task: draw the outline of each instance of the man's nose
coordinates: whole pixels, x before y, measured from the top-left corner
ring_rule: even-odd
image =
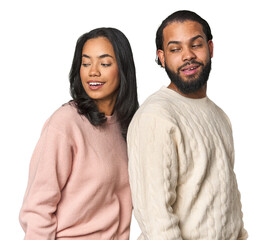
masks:
[[[187,48],[183,50],[183,61],[190,61],[196,58],[196,56],[194,52],[191,50],[193,49]]]

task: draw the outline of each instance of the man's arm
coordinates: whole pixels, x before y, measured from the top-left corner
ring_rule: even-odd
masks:
[[[133,120],[129,129],[128,138],[129,173],[135,216],[139,224],[145,239],[154,240],[182,240],[181,233],[179,227],[179,220],[177,215],[173,214],[173,206],[177,197],[176,191],[178,174],[178,160],[176,144],[173,138],[173,129],[171,125],[168,121],[152,115],[146,114],[137,117]]]
[[[248,238],[248,234],[246,230],[243,228],[241,229],[243,230],[241,230],[237,240],[246,240]]]

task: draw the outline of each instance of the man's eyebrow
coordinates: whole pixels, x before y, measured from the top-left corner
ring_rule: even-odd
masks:
[[[169,41],[167,45],[168,46],[171,44],[180,44],[182,42],[178,41]]]
[[[201,35],[198,35],[194,37],[190,40],[193,41],[197,39],[200,38],[204,39],[205,38]]]
[[[200,38],[204,39],[204,37],[200,35],[198,35],[190,39],[191,42],[196,40],[196,39]],[[181,41],[169,41],[167,45],[167,46],[171,44],[181,44]]]
[[[104,54],[99,56],[98,57],[98,58],[102,58],[109,57],[113,58],[114,57],[108,54]],[[86,54],[83,54],[82,57],[89,58],[90,60],[91,57]]]

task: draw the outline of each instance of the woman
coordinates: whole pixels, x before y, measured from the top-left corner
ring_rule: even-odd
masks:
[[[82,35],[77,42],[70,74],[70,90],[73,100],[59,108],[46,122],[39,141],[33,154],[30,166],[29,181],[20,215],[20,221],[25,233],[25,240],[52,240],[56,239],[65,240],[73,239],[82,240],[124,240],[129,239],[129,233],[132,207],[127,168],[127,156],[125,138],[129,123],[138,106],[135,68],[130,44],[122,32],[113,28],[99,28]]]

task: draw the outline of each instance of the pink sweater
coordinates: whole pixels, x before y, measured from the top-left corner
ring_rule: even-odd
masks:
[[[72,239],[81,240],[129,240],[129,235],[132,206],[128,177],[126,144],[121,134],[119,125],[114,116],[108,117],[108,121],[100,128],[92,126],[86,118],[79,115],[75,107],[67,103],[57,110],[48,120],[45,125],[31,160],[28,185],[20,214],[20,221],[25,233],[25,240],[68,240]]]

